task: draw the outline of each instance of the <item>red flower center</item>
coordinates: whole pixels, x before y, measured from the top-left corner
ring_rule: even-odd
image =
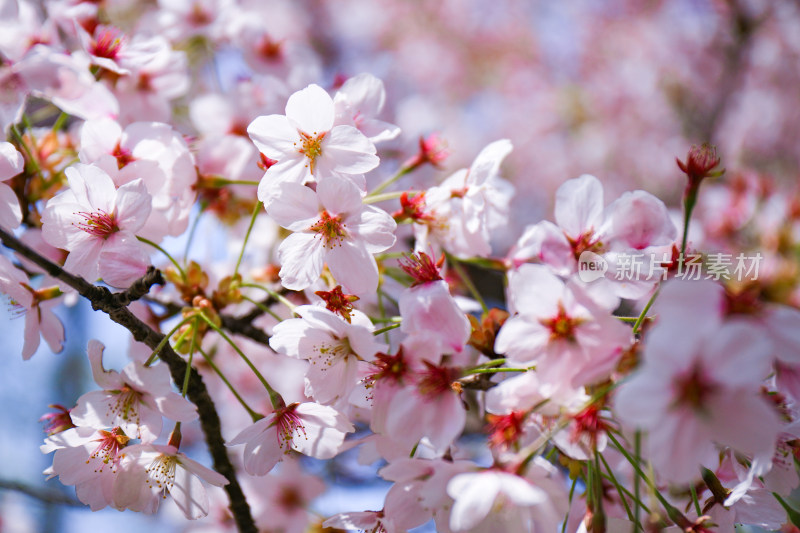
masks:
[[[78,228],[87,233],[105,240],[112,234],[120,230],[117,224],[116,218],[114,213],[108,213],[101,209],[93,213],[83,212],[76,213],[85,220],[82,223],[75,224]]]
[[[323,210],[318,221],[310,227],[311,231],[318,233],[322,238],[329,249],[336,245],[347,236],[345,229],[345,225],[342,221],[341,217],[330,215],[327,211]]]

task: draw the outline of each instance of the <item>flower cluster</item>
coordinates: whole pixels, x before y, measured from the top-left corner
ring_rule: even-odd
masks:
[[[543,178],[541,191],[554,197],[552,217],[513,209],[537,181],[535,165],[519,166],[518,153],[536,149],[508,133],[476,143],[444,143],[442,135],[407,125],[415,102],[389,97],[396,87],[367,72],[327,82],[320,49],[295,20],[297,6],[216,0],[147,3],[50,1],[38,11],[26,0],[1,1],[0,78],[9,89],[0,106],[0,241],[17,255],[0,255],[0,287],[13,314],[25,316],[22,359],[34,357],[42,339],[58,353],[76,326],[62,323],[59,309],[81,297],[131,332],[130,361],[118,371],[105,369],[101,342],[88,341],[88,361],[96,386],[49,414],[42,452],[53,456],[45,475],[56,477],[90,508],[155,513],[167,495],[190,522],[183,530],[300,532],[328,528],[398,533],[431,523],[442,532],[672,530],[733,532],[736,524],[800,528],[789,494],[800,485],[794,459],[800,456],[800,309],[798,194],[733,160],[727,176],[714,146],[691,147],[676,169],[670,153],[647,163],[675,179],[647,190],[620,191],[600,174]],[[390,485],[381,505],[311,511],[332,477],[357,459]],[[761,268],[748,278],[719,275],[719,259],[756,252]],[[217,61],[233,52],[247,76],[226,76]],[[744,12],[734,14],[741,34],[755,31]],[[632,256],[642,259],[644,276],[627,269]],[[203,464],[203,446],[209,451],[214,469]],[[572,109],[575,130],[582,128],[579,110]],[[696,279],[685,279],[689,256]]]

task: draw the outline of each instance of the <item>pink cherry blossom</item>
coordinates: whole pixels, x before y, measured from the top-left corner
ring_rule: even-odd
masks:
[[[654,274],[650,275],[650,263],[644,265],[637,279],[618,278],[614,275],[619,269],[620,255],[641,254],[643,262],[649,261],[651,255],[662,251],[660,247],[673,244],[677,231],[662,201],[643,191],[628,192],[605,208],[603,186],[598,179],[588,174],[565,182],[556,192],[555,223],[544,221],[527,228],[507,259],[514,266],[529,260],[539,260],[561,276],[568,276],[576,272],[581,254],[589,252],[602,256],[608,263],[609,273],[596,282],[606,284],[620,298],[639,298],[645,295],[660,278],[661,271],[653,266]]]
[[[248,133],[260,152],[278,162],[269,168],[259,186],[259,199],[265,202],[270,190],[278,180],[302,184],[314,180],[321,181],[334,174],[350,176],[363,186],[363,178],[356,177],[375,168],[379,162],[374,145],[356,127],[345,125],[334,126],[335,111],[333,100],[323,88],[313,84],[291,95],[286,104],[285,115],[273,115],[257,117],[248,127]]]
[[[438,525],[446,526],[449,519],[448,510],[453,501],[448,495],[446,489],[448,483],[456,475],[473,469],[471,463],[464,461],[452,461],[440,459],[401,458],[391,462],[379,471],[380,476],[395,483],[387,494],[384,509],[385,515],[390,516],[400,529],[410,529],[421,525],[435,517]]]
[[[24,343],[22,353],[23,359],[28,360],[37,350],[40,343],[40,336],[44,338],[51,350],[56,353],[62,352],[64,340],[64,328],[58,317],[53,313],[52,308],[60,304],[60,299],[56,298],[61,292],[57,287],[37,290],[32,288],[27,276],[4,257],[0,255],[0,292],[5,294],[9,297],[16,312],[25,313]]]
[[[465,407],[458,391],[452,383],[462,375],[461,369],[445,365],[435,364],[425,359],[412,357],[408,359],[410,374],[399,384],[403,385],[387,398],[388,403],[384,409],[377,409],[373,415],[375,419],[385,412],[385,421],[375,420],[373,426],[383,430],[382,433],[390,437],[397,443],[405,445],[409,451],[423,438],[427,438],[437,454],[443,455],[463,430],[466,419]],[[428,338],[428,342],[436,347],[436,340]]]
[[[421,251],[400,265],[406,272],[416,276],[415,283],[401,294],[398,304],[402,319],[401,330],[409,336],[425,332],[439,336],[443,344],[449,351],[460,352],[468,340],[471,332],[471,325],[451,294],[447,282],[442,279],[436,266],[428,255]]]
[[[113,92],[119,102],[120,109],[119,118],[122,123],[130,123],[140,121],[156,121],[161,122],[170,121],[172,114],[170,102],[186,94],[190,86],[186,53],[178,50],[174,50],[166,38],[161,35],[146,35],[140,33],[131,39],[124,55],[120,57],[118,63],[121,68],[128,70],[131,74],[114,79]]]
[[[52,471],[64,485],[75,485],[78,499],[95,511],[110,505],[117,508],[113,498],[113,489],[126,454],[124,451],[130,439],[117,426],[109,431],[87,427],[75,427],[51,436],[47,438],[41,448],[42,453],[48,454],[54,451]]]
[[[171,389],[169,372],[164,364],[148,367],[134,362],[130,363],[120,372],[103,369],[102,359],[104,347],[99,341],[91,340],[88,347],[88,354],[95,382],[104,389],[89,392],[81,396],[71,414],[73,421],[76,425],[96,428],[109,427],[120,427],[126,435],[148,442],[155,440],[161,433],[163,416],[175,421],[186,422],[197,419],[196,407]]]
[[[575,283],[565,284],[543,265],[523,265],[510,279],[508,295],[511,307],[516,313],[504,323],[496,339],[495,350],[506,355],[512,364],[525,365],[536,364],[536,371],[542,382],[555,386],[575,387],[595,382],[609,376],[622,356],[623,351],[632,341],[631,329],[612,316],[608,310],[600,307]]]
[[[510,473],[492,469],[479,472],[458,474],[447,484],[447,493],[455,500],[451,512],[449,526],[454,532],[465,531],[479,532],[508,531],[556,531],[566,512],[566,499],[563,487],[559,486],[554,467],[545,461],[537,460],[532,465],[526,479]]]
[[[378,208],[363,204],[360,192],[348,179],[332,176],[318,183],[316,192],[305,186],[289,182],[276,185],[264,201],[267,212],[278,224],[294,232],[282,242],[278,250],[281,267],[280,275],[282,284],[293,291],[305,289],[318,279],[325,262],[338,282],[349,292],[358,295],[375,291],[378,284],[378,267],[372,254],[383,252],[394,244],[396,223],[386,212]]]
[[[361,378],[367,365],[385,346],[375,340],[373,333],[374,327],[368,317],[359,311],[352,311],[350,324],[324,307],[308,305],[296,308],[295,312],[301,317],[285,320],[274,327],[270,345],[275,351],[292,357],[306,359],[311,363],[306,372],[306,394],[323,404],[330,405],[346,402]]]
[[[193,187],[197,180],[197,172],[194,158],[182,136],[167,124],[155,122],[136,122],[123,128],[111,118],[85,122],[81,129],[81,148],[78,154],[82,162],[101,168],[111,177],[118,188],[140,178],[152,200],[149,215],[137,234],[159,243],[167,235],[181,235],[188,226],[189,214],[196,198],[196,192]]]
[[[631,378],[619,387],[615,401],[615,413],[623,422],[648,431],[646,455],[660,474],[670,481],[687,483],[699,475],[698,466],[703,465],[713,468],[717,455],[717,444],[729,446],[738,451],[752,456],[772,458],[780,427],[777,411],[760,393],[761,382],[771,371],[769,358],[763,356],[769,349],[769,342],[761,336],[753,326],[741,321],[731,321],[721,325],[688,330],[681,327],[681,322],[664,318],[650,331],[644,354],[644,363]]]
[[[227,444],[231,446],[245,444],[244,457],[245,470],[252,475],[265,475],[291,450],[320,459],[328,459],[337,455],[344,441],[346,433],[351,432],[355,429],[348,419],[334,408],[314,403],[307,402],[291,404],[277,409],[270,414],[243,430]]]
[[[254,504],[254,514],[257,522],[262,529],[279,528],[286,533],[305,533],[314,514],[310,509],[313,500],[326,491],[326,485],[323,480],[316,476],[305,473],[299,460],[285,458],[278,469],[270,476],[260,478],[254,488],[260,496],[261,501],[258,510]]]
[[[150,262],[143,244],[136,239],[136,232],[142,228],[150,212],[151,199],[141,179],[134,180],[117,189],[108,174],[98,167],[76,163],[65,170],[70,187],[47,203],[42,219],[43,237],[50,245],[70,251],[64,266],[69,271],[93,281],[100,277],[111,285],[123,287],[143,275]]]
[[[358,128],[373,144],[394,139],[400,134],[400,128],[392,124],[377,119],[385,104],[386,96],[383,81],[367,73],[363,73],[348,79],[337,92],[333,99],[335,110],[335,125],[350,125]]]
[[[22,216],[19,200],[13,190],[6,184],[0,183],[0,227],[11,229],[18,227]],[[0,142],[0,182],[5,181],[21,173],[24,169],[24,160],[21,153],[10,143],[6,142]]]
[[[36,45],[26,56],[12,67],[29,91],[36,95],[51,101],[63,111],[75,116],[86,119],[117,116],[121,107],[113,94],[101,83],[95,80],[88,68],[88,59],[74,55],[70,55],[43,45]]]
[[[476,157],[469,169],[461,169],[449,177],[439,186],[430,189],[425,193],[426,211],[433,220],[415,226],[415,235],[417,239],[417,249],[427,249],[429,239],[459,257],[489,256],[492,250],[489,241],[491,231],[503,226],[507,220],[509,203],[514,189],[510,183],[499,176],[500,165],[513,148],[510,140],[504,139],[488,144]]]
[[[747,524],[757,526],[766,530],[779,530],[786,520],[786,512],[774,496],[772,491],[766,488],[760,480],[752,475],[750,471],[738,462],[733,453],[729,451],[724,457],[720,465],[714,472],[724,488],[728,490],[729,494],[722,505],[714,505],[708,513],[714,523],[718,525],[719,531],[735,532],[734,524]]]
[[[117,474],[117,479],[113,491],[114,503],[120,507],[151,514],[156,512],[160,502],[169,493],[176,504],[188,519],[193,520],[207,516],[209,508],[209,502],[205,487],[201,481],[220,487],[228,484],[228,480],[222,475],[191,459],[171,445],[139,444],[128,447],[125,452],[127,459],[124,469]]]

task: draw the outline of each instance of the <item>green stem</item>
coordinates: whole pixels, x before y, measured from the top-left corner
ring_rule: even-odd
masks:
[[[574,496],[574,492],[577,484],[578,476],[573,479],[570,489],[569,494],[569,499],[570,509],[572,504],[572,500]],[[569,516],[569,512],[564,518],[563,525],[562,523],[561,533],[565,533],[568,520]]]
[[[644,321],[647,317],[647,313],[655,301],[659,291],[659,289],[657,288],[643,309],[633,326],[633,333],[636,334],[638,333]]]
[[[238,185],[253,186],[257,186],[261,183],[259,181],[241,180],[234,180],[228,179],[220,176],[216,176],[209,179],[213,187],[218,187],[224,185]]]
[[[260,310],[265,313],[268,314],[280,322],[280,321],[284,320],[270,309],[261,303],[256,300],[245,295],[240,296],[245,300],[251,303]]]
[[[384,296],[382,291],[379,287],[376,294],[377,300],[378,309],[381,318],[386,318],[386,311],[383,299]],[[390,338],[387,330],[384,328],[381,330],[384,334],[384,341],[388,346],[390,343]]]
[[[196,234],[196,230],[199,224],[200,218],[203,213],[204,208],[202,206],[200,211],[194,220],[190,229],[186,244],[184,248],[183,257],[182,261],[185,266],[187,263],[189,251],[195,235]]]
[[[683,261],[684,256],[687,244],[689,227],[692,213],[696,203],[697,197],[697,190],[695,189],[688,194],[684,201],[684,217],[683,234],[681,248],[681,255],[680,260]]]
[[[387,300],[393,305],[396,307],[400,307],[398,301],[380,288],[379,287],[378,291],[381,296]],[[386,315],[381,315],[384,316]]]
[[[468,370],[474,370],[478,369],[489,368],[502,365],[506,362],[506,358],[499,358],[497,359],[493,359],[485,363],[476,366]]]
[[[248,405],[221,371],[215,364],[210,356],[199,346],[198,350],[204,358],[206,362],[216,373],[229,389],[243,407],[248,413],[253,421],[254,422],[264,417],[257,413]]]
[[[515,372],[526,372],[530,369],[524,368],[513,368],[503,367],[501,368],[475,368],[468,370],[464,372],[465,375],[476,374],[488,374],[492,373]]]
[[[594,474],[593,478],[594,484],[593,512],[592,521],[592,531],[605,531],[605,527],[606,519],[603,506],[603,499],[604,495],[602,479],[602,472],[600,466],[599,454],[595,446],[594,453],[595,457],[594,466]]]
[[[244,255],[246,246],[255,223],[257,216],[261,209],[263,205],[262,201],[258,201],[255,206],[252,213],[250,221],[242,246],[236,265],[234,270],[233,277],[236,277]]]
[[[394,323],[398,323],[398,324],[402,322],[402,318],[399,316],[395,316],[391,317],[369,317],[373,324]]]
[[[252,283],[241,283],[239,287],[247,287],[256,288],[261,290],[265,292],[277,301],[283,304],[288,307],[290,311],[294,312],[294,311],[297,306],[280,294],[264,286],[258,284]]]
[[[44,180],[44,176],[42,174],[41,169],[29,146],[25,142],[22,134],[15,124],[10,125],[10,130],[13,135],[18,141],[20,146],[27,156],[28,162],[31,166],[36,174],[39,174]]]
[[[685,527],[689,520],[677,509],[668,502],[658,490],[652,480],[643,473],[640,466],[614,436],[610,430],[607,434],[614,445],[632,466],[639,476],[645,479],[650,489],[657,498],[671,520],[680,527]],[[638,516],[637,518],[637,526],[638,524]]]
[[[182,280],[186,281],[186,274],[178,262],[167,252],[162,247],[155,243],[141,236],[136,236],[139,241],[149,245],[159,251],[168,258],[171,263],[175,266],[180,275]]]
[[[630,521],[635,523],[633,514],[626,500],[623,495],[623,489],[616,478],[613,472],[605,458],[599,453],[597,453],[603,465],[608,473],[607,479],[615,486],[621,502]]]
[[[186,318],[182,320],[166,334],[153,351],[147,360],[144,364],[144,366],[149,366],[155,359],[161,351],[167,344],[174,333],[178,331],[182,326],[194,319],[194,317],[192,316]]]
[[[401,327],[401,324],[397,323],[396,323],[374,331],[373,334],[375,336],[382,334],[397,328]]]
[[[59,131],[69,116],[67,113],[62,111],[55,121],[53,125],[52,130],[53,132]]]
[[[251,369],[268,392],[273,409],[279,409],[284,403],[281,397],[269,384],[264,377],[258,370],[252,362],[230,338],[212,321],[204,314],[200,313],[198,316],[202,317],[208,325],[211,328],[221,336],[239,355]]]
[[[376,186],[367,198],[379,194],[403,176],[409,173],[412,168],[404,166],[400,168],[398,172],[393,176]]]
[[[702,514],[702,513],[695,485],[691,483],[690,489],[692,500],[694,504],[697,515],[699,518]]]
[[[397,192],[392,192],[380,194],[373,194],[366,196],[363,200],[363,204],[371,204],[394,199],[400,198],[404,194],[414,194],[419,192],[417,191],[395,191]]]
[[[639,516],[641,504],[640,486],[641,478],[639,471],[637,469],[634,473],[634,524],[636,524],[636,528],[640,528]],[[637,463],[640,462],[641,450],[641,432],[637,430],[634,435],[634,447],[635,459]]]
[[[196,347],[196,345],[198,326],[196,317],[192,328],[192,336],[184,379],[181,391],[183,397],[185,398],[187,393],[192,367],[193,357]]]
[[[458,258],[446,253],[448,261],[463,282],[474,299],[480,304],[484,313],[488,313],[489,309],[485,302],[466,271],[460,263]]]

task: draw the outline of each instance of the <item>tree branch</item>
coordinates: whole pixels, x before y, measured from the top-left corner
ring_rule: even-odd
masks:
[[[124,292],[114,294],[115,303],[120,306],[126,307],[132,302],[141,298],[147,294],[153,285],[163,285],[165,281],[160,270],[151,265],[144,276],[137,280]]]
[[[17,252],[42,268],[50,275],[68,284],[91,302],[93,309],[103,311],[114,321],[129,330],[137,341],[142,342],[154,350],[164,338],[163,334],[154,330],[135,316],[128,308],[120,303],[124,300],[103,287],[96,286],[79,277],[67,272],[63,268],[43,257],[0,227],[0,239],[9,248]],[[245,533],[258,533],[251,512],[236,476],[236,472],[228,456],[224,441],[221,434],[221,425],[218,413],[203,381],[196,369],[192,368],[187,394],[190,399],[197,407],[201,425],[213,460],[214,469],[227,478],[229,482],[225,487],[230,503],[229,507],[240,532]],[[186,362],[166,343],[158,355],[168,367],[175,383],[182,383],[186,370]],[[148,284],[146,280],[138,288],[130,290],[135,296]]]
[[[269,347],[270,336],[265,333],[264,331],[241,319],[227,315],[219,315],[222,322],[222,327],[226,329],[232,333],[244,336],[254,341]]]
[[[21,482],[9,480],[4,480],[0,479],[0,489],[11,490],[21,493],[45,503],[52,504],[67,505],[77,507],[83,507],[84,505],[76,499],[56,491],[42,487],[32,486]]]

